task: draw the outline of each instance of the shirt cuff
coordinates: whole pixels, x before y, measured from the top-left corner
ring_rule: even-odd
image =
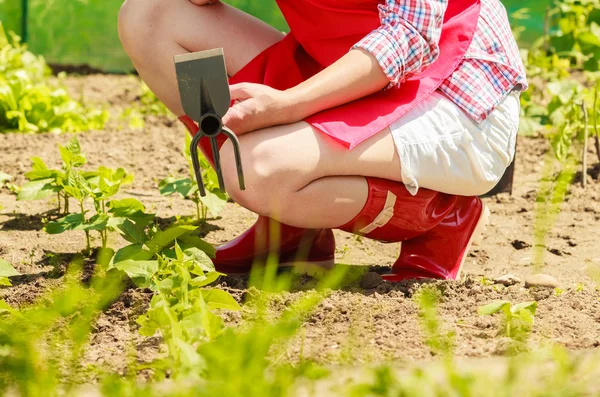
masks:
[[[372,32],[352,47],[352,49],[361,49],[371,54],[377,60],[390,83],[385,89],[396,87],[404,80],[403,77],[404,63],[402,57],[397,56],[400,50],[397,39],[390,37],[389,33],[383,29],[379,29]]]

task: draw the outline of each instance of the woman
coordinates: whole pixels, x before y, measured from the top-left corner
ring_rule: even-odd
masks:
[[[277,0],[292,32],[287,35],[224,3],[206,0],[126,0],[119,15],[119,33],[124,46],[143,80],[194,134],[199,128],[182,112],[172,60],[176,54],[223,47],[230,78],[232,100],[237,101],[223,120],[239,137],[248,190],[238,191],[232,146],[226,141],[220,150],[228,193],[237,203],[260,215],[255,225],[238,238],[218,248],[215,264],[219,271],[242,274],[273,249],[278,253],[280,265],[332,265],[336,246],[331,230],[336,228],[386,242],[402,242],[401,254],[386,279],[394,282],[409,278],[457,279],[470,245],[479,239],[489,215],[478,196],[495,186],[514,157],[519,113],[519,93],[527,87],[524,70],[503,6],[496,0]]]

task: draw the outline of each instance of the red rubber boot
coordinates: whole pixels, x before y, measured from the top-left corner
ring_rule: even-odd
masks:
[[[393,282],[416,278],[432,278],[456,280],[460,278],[461,270],[471,245],[479,245],[483,233],[489,220],[489,210],[479,197],[466,197],[458,196],[454,207],[438,225],[422,235],[403,243],[398,261],[393,265],[392,274],[383,277],[387,280]]]
[[[333,267],[335,252],[335,239],[331,229],[308,229],[298,228],[283,224],[266,217],[260,216],[255,224],[241,235],[229,242],[217,247],[216,256],[213,260],[216,270],[228,274],[244,274],[249,273],[253,265],[264,265],[270,254],[277,254],[279,267],[293,267],[298,271],[304,273],[318,272],[320,269]],[[209,162],[214,166],[214,161],[211,150],[210,140],[202,138],[199,143],[199,147]],[[196,123],[186,115],[179,118],[193,136],[197,133],[199,129]],[[219,141],[219,149],[227,138],[223,136]]]
[[[364,208],[358,216],[340,229],[384,242],[403,242],[399,258],[392,267],[392,274],[385,275],[384,279],[394,282],[417,278],[454,279],[458,277],[466,253],[475,235],[479,233],[477,226],[481,224],[484,217],[483,205],[479,199],[455,196],[424,189],[420,189],[416,196],[412,196],[402,183],[374,178],[367,178],[369,186],[369,195]]]

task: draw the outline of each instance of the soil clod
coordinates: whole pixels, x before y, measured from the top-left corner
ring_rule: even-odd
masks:
[[[510,244],[517,250],[521,250],[526,249],[531,247],[531,245],[521,240],[515,240]]]
[[[498,284],[503,285],[507,287],[515,285],[521,283],[522,281],[521,279],[514,275],[509,273],[505,275],[498,277],[493,280],[495,284]]]
[[[361,288],[366,289],[373,289],[377,287],[382,283],[383,283],[383,279],[381,275],[375,272],[369,272],[364,275],[364,276],[360,284]]]

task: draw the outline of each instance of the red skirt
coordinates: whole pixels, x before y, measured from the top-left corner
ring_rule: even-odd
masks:
[[[283,39],[260,54],[229,80],[231,84],[246,82],[264,84],[279,90],[285,90],[297,85],[319,72],[343,56],[354,44],[380,25],[377,6],[382,0],[288,0],[279,0],[278,3],[292,31]],[[333,138],[350,149],[389,126],[434,92],[458,67],[470,45],[476,30],[481,5],[479,0],[450,0],[446,12],[439,45],[440,57],[424,72],[403,82],[399,87],[376,93],[347,104],[323,111],[306,119],[309,124]]]

